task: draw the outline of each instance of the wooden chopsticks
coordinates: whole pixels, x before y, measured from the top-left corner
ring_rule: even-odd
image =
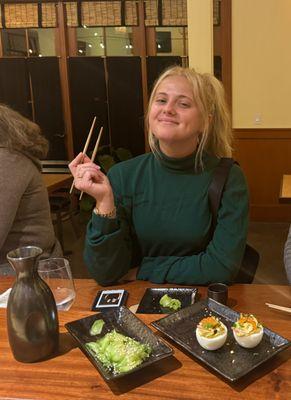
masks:
[[[85,154],[88,148],[91,138],[94,128],[96,120],[96,116],[95,116],[91,125],[91,127],[86,140],[82,153],[84,153]],[[71,194],[73,190],[74,186],[74,181],[73,181],[71,186],[70,191],[69,193]]]
[[[102,126],[99,131],[99,132],[95,145],[91,158],[91,162],[94,162],[98,149],[102,134],[103,130],[103,126]],[[81,200],[83,195],[83,190],[80,194],[79,200]]]
[[[86,154],[93,132],[96,121],[96,116],[95,116],[92,122],[91,127],[84,146],[82,153],[85,154]],[[102,126],[99,131],[99,132],[95,145],[91,158],[91,161],[94,162],[98,149],[101,138],[103,131],[103,126]],[[70,190],[70,195],[73,191],[74,186],[74,182],[73,180]],[[79,199],[80,201],[83,195],[83,192],[81,192],[80,195]]]
[[[277,310],[284,311],[290,313],[291,313],[291,308],[287,307],[285,307],[273,304],[268,303],[264,303],[269,307]]]

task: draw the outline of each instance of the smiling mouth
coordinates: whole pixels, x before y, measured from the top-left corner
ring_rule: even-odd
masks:
[[[161,119],[162,120],[158,120],[158,122],[166,124],[173,124],[178,125],[178,122],[176,121],[171,120],[167,120]]]

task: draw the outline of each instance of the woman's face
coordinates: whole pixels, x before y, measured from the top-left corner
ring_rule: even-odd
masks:
[[[172,76],[164,79],[157,88],[149,114],[149,125],[152,132],[158,140],[162,151],[167,155],[172,156],[184,156],[189,154],[196,149],[199,132],[201,132],[201,116],[195,103],[191,87],[186,78],[182,76]]]

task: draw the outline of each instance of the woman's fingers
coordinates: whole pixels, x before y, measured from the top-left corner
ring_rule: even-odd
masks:
[[[90,166],[96,169],[100,169],[100,167],[95,164],[91,162],[90,158],[85,154],[83,153],[79,153],[77,157],[69,164],[69,168],[74,178],[79,171],[79,169],[85,167]]]
[[[92,161],[91,160],[86,154],[82,153],[84,157],[83,159],[83,163],[87,163]]]
[[[95,168],[90,167],[88,168],[78,169],[75,176],[75,187],[80,190],[83,191],[88,192],[88,189],[90,189],[95,186],[106,184],[108,180],[104,174],[99,170]],[[90,194],[92,193],[87,193]]]
[[[92,163],[85,163],[87,164],[82,164],[78,165],[75,171],[75,177],[80,178],[88,171],[92,171],[92,173],[101,171],[100,170],[100,167]]]
[[[75,159],[74,158],[68,166],[71,171],[73,175],[76,168],[78,165],[83,163],[83,160],[85,155],[83,153],[79,153]]]

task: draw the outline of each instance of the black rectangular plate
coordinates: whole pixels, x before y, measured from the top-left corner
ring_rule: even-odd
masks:
[[[159,304],[160,298],[166,294],[173,298],[177,299],[181,301],[181,309],[182,309],[192,304],[196,301],[198,296],[198,292],[197,288],[147,288],[138,306],[137,313],[154,314],[170,314],[176,311],[169,308],[164,308]]]
[[[107,381],[124,376],[142,368],[152,364],[168,356],[172,355],[173,351],[171,347],[153,333],[149,327],[148,327],[127,308],[123,306],[120,307],[70,322],[64,325],[69,332],[77,341],[80,348],[104,378]],[[135,368],[125,373],[115,374],[104,366],[86,347],[85,344],[96,340],[114,329],[120,333],[130,337],[144,344],[150,345],[152,349],[152,353],[150,355],[144,362]],[[89,331],[94,321],[100,319],[101,319],[105,322],[101,334],[93,336],[90,335]]]
[[[238,319],[240,314],[225,306],[211,299],[206,299],[195,304],[152,323],[153,326],[201,361],[230,381],[234,382],[248,373],[278,353],[290,346],[291,342],[272,331],[264,327],[264,334],[261,343],[253,349],[245,349],[238,345],[233,336],[231,326]],[[219,318],[227,327],[228,331],[228,335],[226,343],[219,349],[215,351],[209,351],[202,348],[197,341],[195,331],[200,320],[209,315],[213,315]]]

